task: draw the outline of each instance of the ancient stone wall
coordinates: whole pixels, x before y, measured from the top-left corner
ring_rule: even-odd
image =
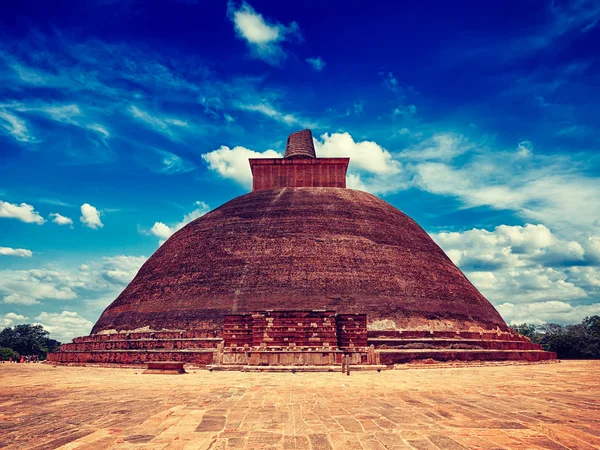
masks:
[[[307,158],[305,159],[249,159],[253,177],[253,191],[275,189],[287,187],[323,187],[346,188],[346,175],[349,158],[323,158],[313,159]]]
[[[224,318],[223,338],[225,348],[266,348],[303,349],[308,348],[331,349],[350,349],[367,348],[367,320],[365,314],[344,314],[336,315],[334,311],[262,311],[250,314],[228,315]]]

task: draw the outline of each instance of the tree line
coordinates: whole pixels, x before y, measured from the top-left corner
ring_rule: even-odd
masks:
[[[0,333],[0,360],[8,360],[12,357],[14,361],[23,356],[36,356],[40,360],[46,359],[47,353],[58,351],[61,344],[59,341],[49,338],[49,333],[40,325],[23,324],[5,328]]]
[[[600,358],[600,316],[595,315],[590,317],[586,317],[580,324],[566,325],[561,325],[553,323],[549,323],[542,325],[525,324],[517,325],[513,325],[511,328],[518,333],[527,337],[534,343],[541,344],[544,350],[549,351],[556,352],[559,359],[595,359]]]

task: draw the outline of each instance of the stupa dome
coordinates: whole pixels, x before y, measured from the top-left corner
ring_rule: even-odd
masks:
[[[496,310],[477,290],[421,227],[408,216],[384,201],[368,193],[344,188],[314,187],[298,187],[261,190],[236,198],[189,224],[172,236],[148,259],[132,282],[104,312],[93,329],[93,333],[111,329],[130,330],[145,327],[170,330],[220,327],[226,314],[268,310],[328,309],[341,313],[366,313],[370,327],[441,330],[506,330],[507,326]]]

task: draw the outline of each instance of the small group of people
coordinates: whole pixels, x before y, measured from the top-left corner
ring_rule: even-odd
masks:
[[[38,361],[38,357],[37,355],[27,356],[23,355],[19,358],[13,358],[12,355],[9,359],[9,363],[28,363],[32,362],[33,363],[37,363]]]

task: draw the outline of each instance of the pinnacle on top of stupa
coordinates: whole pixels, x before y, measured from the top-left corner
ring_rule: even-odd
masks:
[[[316,157],[311,130],[306,129],[291,134],[288,138],[285,151],[284,158],[316,158]]]

